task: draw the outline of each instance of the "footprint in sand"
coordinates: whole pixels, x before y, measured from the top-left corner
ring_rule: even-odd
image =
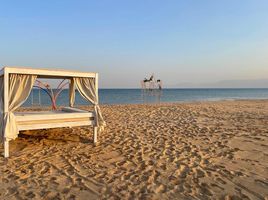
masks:
[[[217,181],[220,183],[224,185],[225,183],[226,185],[226,182],[220,178],[216,178],[216,182]]]
[[[36,195],[31,191],[30,191],[26,193],[26,196],[31,199],[35,197]]]
[[[187,175],[189,171],[189,167],[184,165],[181,165],[180,168],[175,171],[174,175],[175,177],[186,178]]]
[[[202,171],[202,170],[194,168],[193,170],[195,178],[201,178],[205,176],[205,172]]]
[[[4,183],[8,183],[10,181],[8,179],[4,178],[2,178],[2,182]]]
[[[255,181],[255,182],[260,184],[265,187],[268,187],[268,182],[262,181],[264,180],[257,179],[253,181]]]

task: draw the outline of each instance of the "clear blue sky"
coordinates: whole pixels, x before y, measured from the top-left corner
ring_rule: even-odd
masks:
[[[165,86],[174,86],[183,82],[199,83],[233,79],[261,79],[268,78],[268,0],[230,0],[218,1],[212,0],[208,1],[186,0],[182,1],[130,0],[119,1],[115,0],[83,1],[54,0],[26,1],[0,0],[0,65],[11,65],[50,68],[56,68],[73,69],[85,71],[96,71],[100,73],[100,87],[139,87],[139,81],[154,72],[157,77],[163,79]]]

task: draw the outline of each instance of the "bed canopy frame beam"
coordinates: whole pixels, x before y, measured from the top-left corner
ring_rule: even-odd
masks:
[[[16,67],[3,67],[1,71],[0,72],[0,76],[4,74],[5,73],[9,73],[29,75],[36,75],[41,78],[56,78],[54,79],[61,78],[66,78],[80,77],[95,78],[97,73],[92,73],[75,71],[63,70],[59,70],[39,69]]]

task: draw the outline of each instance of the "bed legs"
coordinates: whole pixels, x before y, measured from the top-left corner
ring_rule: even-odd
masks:
[[[7,158],[9,157],[9,140],[5,139],[4,142],[4,157]]]
[[[98,128],[99,127],[95,126],[94,126],[93,130],[94,128],[93,133],[93,140],[94,144],[97,144],[97,132]]]

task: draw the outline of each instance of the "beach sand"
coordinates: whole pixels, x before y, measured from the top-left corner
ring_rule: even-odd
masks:
[[[0,199],[143,199],[268,199],[268,101],[264,100],[245,101],[229,101],[147,105],[118,105],[102,106],[103,114],[107,123],[107,127],[99,136],[99,143],[96,147],[92,143],[92,127],[65,128],[22,132],[18,138],[10,143],[10,152],[11,156],[8,160],[0,156]],[[4,151],[2,145],[0,151]]]

